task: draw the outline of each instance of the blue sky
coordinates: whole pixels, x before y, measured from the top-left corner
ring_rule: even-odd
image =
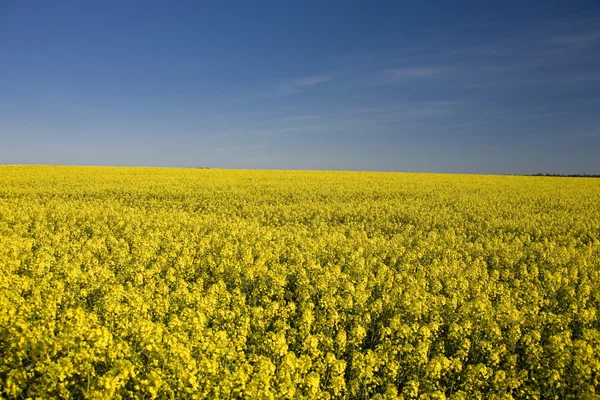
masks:
[[[387,1],[143,1],[54,1],[0,0],[0,164],[41,164],[130,165],[231,168],[372,170],[471,173],[600,173],[600,4],[596,1],[409,2]]]

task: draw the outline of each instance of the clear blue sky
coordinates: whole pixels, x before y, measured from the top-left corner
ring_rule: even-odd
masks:
[[[600,3],[596,1],[414,1],[188,1],[48,1],[0,0],[0,163],[181,166],[277,169],[329,169],[488,173],[600,173]]]

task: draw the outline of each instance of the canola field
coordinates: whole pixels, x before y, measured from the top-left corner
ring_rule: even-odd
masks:
[[[600,179],[383,173],[34,166],[1,166],[0,171],[0,397],[12,399],[42,398],[381,399],[531,399],[600,398]]]

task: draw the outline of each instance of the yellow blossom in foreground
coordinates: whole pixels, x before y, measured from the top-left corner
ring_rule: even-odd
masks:
[[[142,168],[1,166],[0,177],[0,398],[188,398],[427,399],[596,398],[600,390],[600,179],[302,171],[249,171]]]

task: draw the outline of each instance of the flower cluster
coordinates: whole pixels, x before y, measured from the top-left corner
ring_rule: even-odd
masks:
[[[600,394],[600,183],[591,179],[375,173],[243,171],[141,168],[0,166],[0,398],[261,398],[354,399],[591,398]]]

